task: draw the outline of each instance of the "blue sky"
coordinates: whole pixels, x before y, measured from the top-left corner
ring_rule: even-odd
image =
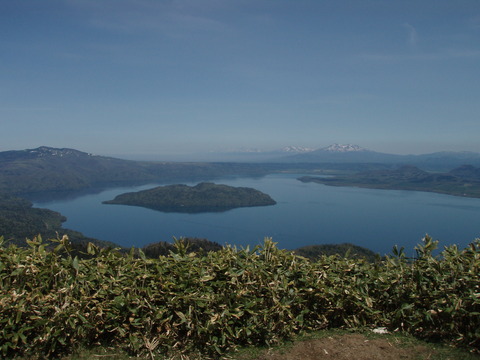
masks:
[[[290,0],[4,0],[0,1],[0,151],[41,146],[68,147],[104,155],[129,154],[133,155],[154,154],[166,158],[177,153],[193,153],[244,148],[270,150],[290,145],[318,148],[335,143],[354,143],[372,150],[393,153],[425,153],[443,150],[480,152],[480,0],[357,0]]]

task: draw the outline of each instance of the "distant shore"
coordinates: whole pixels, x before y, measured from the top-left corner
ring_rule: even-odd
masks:
[[[413,166],[404,166],[394,170],[369,171],[345,176],[325,177],[305,176],[298,179],[303,182],[313,182],[331,186],[339,186],[358,187],[374,189],[401,190],[431,192],[449,195],[476,198],[480,198],[480,169],[475,167],[466,165],[455,169],[447,173],[430,173],[419,169]]]

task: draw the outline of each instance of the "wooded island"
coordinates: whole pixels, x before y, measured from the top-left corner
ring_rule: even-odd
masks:
[[[190,186],[179,184],[156,187],[152,189],[135,192],[121,194],[115,197],[115,199],[102,202],[105,204],[118,204],[144,207],[165,212],[197,213],[204,212],[221,212],[240,207],[246,207],[275,205],[276,203],[270,196],[255,189],[243,187],[234,187],[205,182],[194,186]]]

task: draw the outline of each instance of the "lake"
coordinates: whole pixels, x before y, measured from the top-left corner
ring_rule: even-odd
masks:
[[[62,200],[35,202],[34,206],[48,208],[59,212],[68,218],[63,227],[79,231],[90,237],[110,241],[126,247],[139,247],[159,241],[172,241],[173,237],[196,237],[240,247],[258,245],[266,237],[272,237],[280,248],[292,249],[307,245],[349,242],[383,254],[390,253],[394,244],[405,247],[407,255],[414,255],[414,248],[426,233],[441,241],[439,246],[455,244],[462,248],[480,236],[480,199],[458,197],[425,192],[382,190],[342,187],[334,187],[313,183],[303,183],[297,180],[302,174],[273,174],[260,178],[226,178],[214,182],[234,186],[252,187],[270,195],[278,203],[273,206],[234,209],[223,213],[182,214],[178,213],[166,213],[138,207],[101,204],[106,200],[110,200],[120,193],[141,190],[164,184],[154,184],[132,187],[112,188],[96,194],[85,194],[79,197]],[[189,185],[197,184],[184,182]]]

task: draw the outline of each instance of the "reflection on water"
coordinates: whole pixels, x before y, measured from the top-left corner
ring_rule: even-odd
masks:
[[[36,201],[36,206],[49,208],[60,212],[68,218],[65,227],[80,231],[88,236],[114,242],[123,246],[140,246],[159,241],[171,241],[173,237],[187,236],[204,238],[224,244],[230,244],[239,246],[256,245],[266,237],[272,237],[279,247],[291,249],[313,244],[338,243],[349,242],[382,253],[389,253],[395,244],[412,250],[426,233],[441,241],[440,246],[455,243],[463,247],[480,235],[479,219],[480,199],[465,198],[424,192],[380,190],[359,188],[333,187],[312,183],[302,183],[296,179],[300,175],[290,174],[277,174],[259,178],[230,178],[214,182],[235,186],[252,187],[268,194],[278,203],[273,206],[235,209],[224,213],[183,214],[162,212],[138,207],[103,205],[102,201],[113,199],[117,195],[124,192],[143,190],[159,184],[153,184],[134,187],[112,188],[57,201]]]

